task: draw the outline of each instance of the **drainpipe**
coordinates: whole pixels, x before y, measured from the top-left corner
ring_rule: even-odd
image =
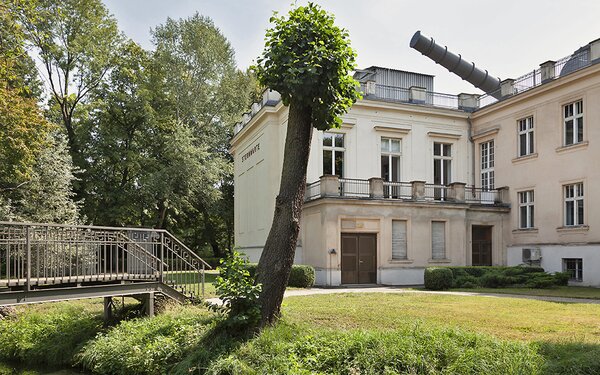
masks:
[[[475,158],[476,160],[475,153],[475,146],[474,142],[472,138],[472,130],[473,126],[472,123],[470,114],[467,118],[468,124],[468,141],[470,142],[471,154],[471,173],[473,186],[476,186],[475,173]]]

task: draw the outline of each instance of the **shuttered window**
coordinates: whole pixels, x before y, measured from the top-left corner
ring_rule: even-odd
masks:
[[[404,220],[392,220],[392,260],[398,260],[407,259],[407,222]]]
[[[432,221],[432,259],[446,259],[446,250],[445,243],[446,245],[445,236],[445,222],[441,221]]]

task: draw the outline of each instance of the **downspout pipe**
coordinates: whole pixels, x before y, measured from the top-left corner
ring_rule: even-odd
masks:
[[[436,63],[441,65],[464,80],[468,81],[476,87],[493,96],[500,100],[500,78],[491,76],[488,71],[477,68],[474,63],[463,60],[460,54],[457,55],[449,51],[447,47],[437,44],[433,38],[428,38],[422,35],[418,30],[412,37],[410,41],[410,47],[418,51],[425,56],[428,57]]]

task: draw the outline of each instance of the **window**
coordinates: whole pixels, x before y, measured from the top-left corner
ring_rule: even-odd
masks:
[[[583,183],[579,183],[564,185],[565,211],[565,226],[576,226],[584,224],[584,194]]]
[[[407,221],[403,220],[392,220],[392,260],[402,260],[407,259]]]
[[[563,107],[564,111],[564,145],[570,145],[579,143],[583,141],[583,101],[581,100],[576,102],[568,104]]]
[[[451,144],[438,143],[434,143],[434,179],[433,183],[436,185],[447,185],[451,183],[451,169],[452,155]],[[434,193],[435,199],[444,199],[445,190],[440,188],[436,188]]]
[[[445,227],[446,223],[442,221],[432,221],[432,259],[446,259],[445,236]]]
[[[345,151],[344,144],[344,134],[334,133],[323,133],[323,175],[336,175],[343,179],[344,176],[344,155]]]
[[[570,281],[583,281],[583,275],[582,258],[563,258],[563,272],[568,272],[570,275]]]
[[[492,140],[487,142],[481,143],[480,147],[481,151],[481,188],[486,191],[494,189],[494,141]]]
[[[519,204],[519,228],[523,229],[532,228],[534,227],[534,190],[518,192]]]
[[[518,132],[519,136],[518,149],[519,147],[518,154],[519,157],[529,155],[534,153],[534,127],[533,116],[519,120],[518,121]]]
[[[400,164],[401,146],[401,142],[399,139],[381,138],[381,176],[384,181],[396,182],[400,181]]]

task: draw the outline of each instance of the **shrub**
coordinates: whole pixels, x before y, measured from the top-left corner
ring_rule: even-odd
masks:
[[[554,275],[555,281],[557,286],[567,286],[571,276],[569,272],[556,272]]]
[[[480,279],[481,285],[488,288],[498,288],[508,286],[514,284],[514,278],[505,275],[499,272],[488,272],[483,275]]]
[[[291,271],[290,276],[288,282],[288,286],[292,287],[303,288],[310,288],[314,285],[315,279],[315,271],[312,266],[304,265],[293,265]]]
[[[430,267],[425,269],[424,278],[425,289],[436,290],[446,290],[452,287],[453,283],[453,276],[452,272],[449,268],[435,267]]]
[[[308,265],[293,265],[291,271],[287,286],[291,287],[304,288],[309,288],[314,286],[315,276],[315,271],[313,267]],[[255,277],[258,264],[254,263],[250,263],[245,266],[248,271],[253,278]]]
[[[220,312],[228,316],[224,323],[235,332],[240,332],[254,326],[260,319],[260,308],[258,301],[261,289],[261,285],[254,285],[254,278],[247,269],[248,261],[235,251],[229,256],[223,260],[218,268],[219,274],[215,281],[216,293],[222,302],[222,305],[213,304],[209,307],[214,311]]]
[[[456,288],[474,288],[478,286],[479,284],[479,279],[476,277],[471,275],[465,274],[466,275],[455,276],[454,278],[453,287]]]

